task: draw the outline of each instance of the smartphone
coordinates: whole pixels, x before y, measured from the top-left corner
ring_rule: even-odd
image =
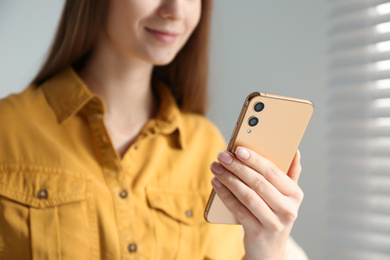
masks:
[[[294,98],[271,94],[256,92],[249,95],[245,101],[229,142],[227,150],[234,154],[237,146],[247,147],[273,162],[277,167],[285,173],[287,173],[312,115],[314,107],[310,101],[302,99]],[[206,221],[212,223],[235,224],[239,224],[235,217],[226,207],[214,190],[212,190],[204,214]]]

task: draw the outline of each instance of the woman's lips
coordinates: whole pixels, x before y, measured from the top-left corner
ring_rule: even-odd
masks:
[[[164,31],[155,30],[147,28],[146,29],[146,30],[159,40],[162,42],[167,43],[174,43],[177,38],[178,34],[168,32]]]

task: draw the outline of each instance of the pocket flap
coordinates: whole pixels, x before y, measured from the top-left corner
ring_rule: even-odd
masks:
[[[163,189],[147,187],[146,194],[149,205],[153,208],[159,210],[163,212],[167,215],[183,223],[191,225],[192,224],[197,224],[205,222],[203,215],[203,213],[207,200],[209,193],[208,191],[181,191],[179,190],[175,191]]]
[[[63,173],[42,171],[24,170],[0,171],[0,195],[14,201],[33,207],[40,208],[51,207],[83,200],[85,199],[87,180],[73,175]]]

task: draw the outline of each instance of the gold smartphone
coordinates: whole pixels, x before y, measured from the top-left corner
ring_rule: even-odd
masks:
[[[264,93],[256,92],[249,95],[245,101],[228,145],[227,150],[233,154],[237,146],[247,147],[273,162],[279,169],[286,173],[288,171],[313,112],[313,104],[307,100],[276,95]],[[205,220],[211,223],[239,224],[235,217],[226,207],[213,189],[212,191],[205,210]]]

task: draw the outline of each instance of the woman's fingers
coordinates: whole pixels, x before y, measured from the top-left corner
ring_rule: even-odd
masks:
[[[299,197],[303,196],[302,192],[298,185],[296,184],[296,180],[291,179],[288,175],[284,173],[271,162],[265,158],[252,151],[249,149],[242,147],[237,147],[236,152],[236,157],[243,163],[254,170],[262,175],[266,179],[280,192],[286,196],[290,196]],[[299,157],[296,156],[294,161],[293,168],[291,167],[289,168],[293,171],[291,173],[295,179],[299,177],[300,167]],[[230,170],[231,172],[237,172],[233,169],[242,166],[237,166],[238,162],[236,162],[236,166],[234,163],[229,164],[222,162],[223,166]],[[228,152],[222,151],[219,156]],[[244,178],[245,176],[240,175],[239,178]]]
[[[237,198],[233,195],[231,191],[224,186],[215,176],[212,180],[212,184],[214,189],[217,194],[225,204],[225,205],[235,216],[239,222],[243,225],[252,225],[257,223],[258,225],[258,221],[250,214],[249,210],[240,203]]]
[[[298,181],[302,168],[300,162],[301,157],[300,152],[298,149],[297,151],[291,165],[287,174],[295,183],[298,183]]]
[[[215,191],[226,206],[233,214],[243,226],[245,231],[245,244],[247,255],[254,255],[260,259],[266,258],[271,253],[280,252],[280,260],[283,254],[284,246],[293,224],[297,216],[299,206],[303,197],[303,193],[297,184],[301,169],[299,152],[297,152],[293,161],[287,174],[284,173],[268,160],[254,152],[248,149],[242,147],[238,147],[235,155],[222,150],[218,156],[218,162],[212,163],[211,169],[215,176],[212,182]],[[259,251],[262,256],[259,258]]]
[[[232,193],[242,203],[250,210],[255,217],[259,218],[260,222],[267,221],[269,225],[274,225],[275,217],[279,218],[282,222],[286,223],[296,219],[299,206],[303,198],[303,193],[299,186],[284,173],[269,161],[250,150],[245,148],[239,147],[236,152],[236,156],[222,150],[218,156],[220,163],[214,162],[211,167],[214,174]],[[294,176],[299,176],[300,166],[298,155],[294,160],[291,170]],[[274,214],[264,215],[267,211],[267,207]],[[266,220],[260,219],[265,216]],[[276,214],[278,216],[271,217]]]
[[[215,162],[210,166],[212,171],[216,177],[213,182],[213,184],[216,188],[217,193],[228,208],[236,217],[240,222],[240,223],[244,225],[245,217],[247,217],[246,213],[250,213],[257,218],[260,223],[268,227],[272,226],[273,227],[278,223],[278,219],[273,212],[273,208],[280,209],[281,207],[276,194],[273,198],[270,192],[267,193],[265,187],[263,193],[259,194],[254,190],[246,185],[242,180],[238,179],[236,175],[225,169],[223,166],[216,162]],[[274,188],[269,184],[264,184],[269,186],[270,189]],[[222,184],[218,188],[218,182]],[[262,196],[266,197],[268,201],[265,200]]]
[[[250,206],[257,206],[258,202],[255,200],[259,199],[263,200],[272,211],[283,211],[283,205],[280,201],[284,200],[284,196],[270,183],[260,174],[255,171],[251,168],[245,166],[239,161],[237,160],[231,163],[231,172],[227,170],[219,162],[214,162],[211,166],[212,171],[217,177],[221,181],[234,193],[237,198],[245,204],[247,203],[249,208],[256,216],[262,212],[257,212],[256,208],[252,210]],[[252,194],[254,198],[249,198],[251,195],[245,193],[249,191]]]
[[[212,184],[214,189],[217,194],[221,199],[230,212],[231,211],[241,225],[245,226],[249,226],[256,227],[265,223],[260,223],[259,219],[254,216],[235,196],[228,188],[215,177],[212,180]]]

